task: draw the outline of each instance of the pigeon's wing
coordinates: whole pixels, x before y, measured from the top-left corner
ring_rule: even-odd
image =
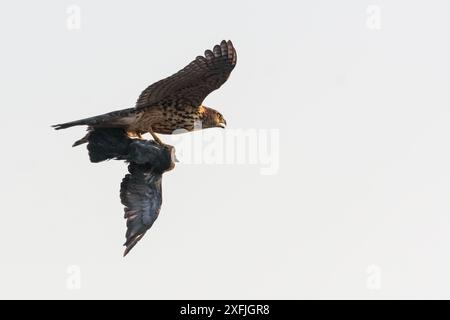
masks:
[[[161,186],[162,174],[154,172],[146,166],[131,163],[129,166],[129,172],[122,181],[120,194],[122,203],[125,207],[125,213],[124,218],[127,219],[127,228],[124,257],[129,252],[151,227],[157,218],[162,204],[162,193]]]
[[[214,46],[213,50],[206,50],[204,56],[199,56],[184,68],[171,76],[155,83],[146,88],[140,95],[136,104],[137,109],[149,107],[156,105],[184,105],[199,106],[209,93],[221,87],[225,82],[236,65],[237,59],[237,55],[235,50],[231,41],[224,41],[219,45]]]

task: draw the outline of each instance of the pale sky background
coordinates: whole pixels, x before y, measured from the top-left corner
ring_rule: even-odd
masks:
[[[8,1],[0,12],[0,103],[2,110],[2,154],[0,248],[0,298],[149,298],[221,299],[382,298],[450,298],[450,62],[450,1],[360,1],[176,1]],[[261,175],[260,165],[191,165],[182,163],[163,177],[163,208],[154,226],[126,258],[122,258],[125,227],[118,189],[127,167],[121,162],[90,164],[85,147],[71,148],[71,144],[85,133],[81,127],[55,133],[49,125],[132,106],[141,90],[151,83],[171,74],[223,39],[232,39],[238,52],[238,64],[227,84],[206,99],[206,104],[222,111],[230,129],[279,129],[279,170],[273,175]],[[66,8],[76,4],[81,10],[80,30],[68,30]],[[225,134],[219,129],[204,133],[214,138]],[[75,274],[81,287],[70,287]],[[372,15],[379,10],[381,21]]]

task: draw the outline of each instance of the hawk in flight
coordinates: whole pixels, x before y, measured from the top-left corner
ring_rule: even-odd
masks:
[[[75,146],[88,142],[88,138],[91,132],[98,128],[120,128],[125,130],[129,136],[141,137],[143,133],[150,133],[156,142],[162,143],[156,134],[173,134],[175,130],[181,129],[192,131],[197,128],[196,123],[201,122],[201,128],[226,127],[226,122],[221,113],[202,104],[203,100],[213,91],[221,87],[227,80],[237,61],[237,55],[232,42],[223,40],[219,45],[215,45],[212,51],[207,49],[203,56],[199,56],[185,67],[176,73],[149,86],[141,93],[134,108],[120,110],[101,115],[53,126],[56,130],[83,125],[88,126],[88,135],[74,143]]]
[[[90,160],[95,163],[111,159],[124,160],[129,163],[127,174],[121,184],[120,197],[125,209],[125,217],[127,224],[125,256],[129,252],[151,227],[159,214],[162,202],[162,189],[161,185],[163,173],[174,168],[176,159],[174,147],[162,143],[155,133],[166,134],[179,133],[178,129],[192,131],[198,128],[197,123],[201,122],[201,128],[226,127],[226,121],[218,111],[203,105],[203,100],[213,91],[219,88],[225,83],[236,64],[237,58],[236,52],[231,41],[223,41],[212,50],[206,50],[204,56],[199,56],[180,71],[147,87],[140,95],[134,108],[120,110],[84,119],[52,126],[57,130],[86,124],[89,133],[83,138],[75,142],[73,147],[87,142]],[[149,132],[155,140],[132,139],[131,137],[140,137]]]

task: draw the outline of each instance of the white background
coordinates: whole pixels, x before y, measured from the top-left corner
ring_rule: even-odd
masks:
[[[1,159],[0,298],[267,298],[450,298],[450,162],[449,57],[450,3],[446,1],[225,1],[11,1],[0,4]],[[238,64],[228,82],[204,102],[221,111],[232,129],[279,129],[279,171],[274,175],[261,175],[259,165],[179,165],[163,179],[164,204],[158,221],[128,256],[122,259],[125,226],[118,188],[127,168],[120,162],[90,164],[84,147],[71,149],[70,145],[84,134],[82,127],[55,133],[49,125],[133,106],[138,95],[147,85],[174,72],[222,39],[232,39],[238,52]],[[73,4],[82,9],[80,30],[68,30],[66,9]],[[374,28],[366,8],[375,4],[381,11],[380,29]],[[73,276],[66,272],[72,264],[79,273],[80,287],[70,285]],[[208,135],[222,135],[223,131],[210,129]]]

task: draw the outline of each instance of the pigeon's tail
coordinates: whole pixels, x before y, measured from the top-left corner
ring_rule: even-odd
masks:
[[[111,159],[119,159],[123,160],[127,159],[130,143],[134,141],[126,135],[125,130],[118,128],[98,128],[89,132],[85,138],[78,141],[81,143],[88,142],[87,148],[89,152],[90,162],[96,163]]]

